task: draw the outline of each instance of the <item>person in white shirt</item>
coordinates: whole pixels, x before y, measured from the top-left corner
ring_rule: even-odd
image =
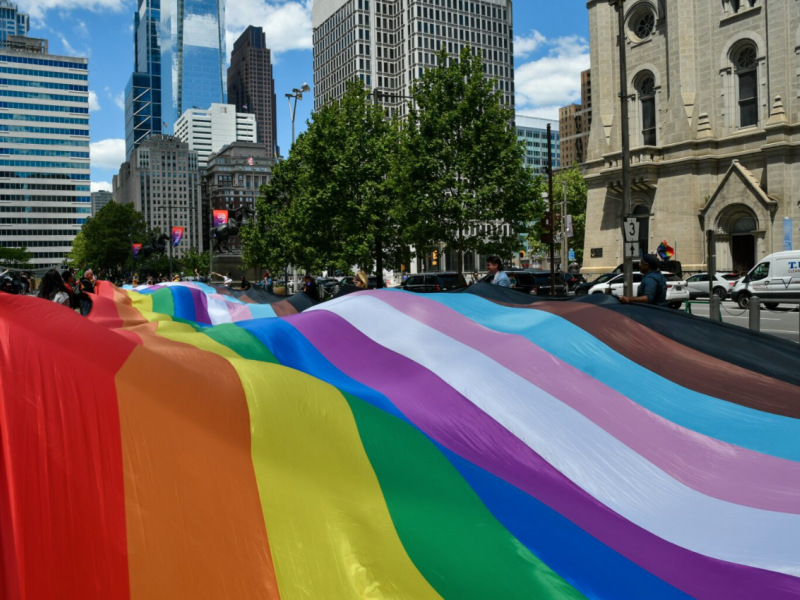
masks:
[[[227,272],[226,275],[222,275],[218,273],[212,272],[212,275],[215,275],[222,278],[223,280],[223,285],[226,287],[230,288],[232,284],[233,281],[231,277],[231,272]]]
[[[39,293],[39,297],[49,300],[68,307],[70,306],[70,297],[68,293],[63,279],[56,269],[47,272],[43,278]]]
[[[487,271],[490,276],[492,276],[490,283],[502,287],[511,287],[511,284],[508,275],[504,272],[502,260],[497,256],[491,256],[487,258]]]

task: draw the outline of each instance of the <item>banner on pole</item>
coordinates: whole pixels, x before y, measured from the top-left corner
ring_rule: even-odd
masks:
[[[790,217],[785,217],[783,223],[783,251],[793,250],[793,219]]]
[[[214,227],[218,227],[228,222],[228,216],[229,214],[227,210],[214,210],[213,213]]]
[[[133,243],[132,246],[132,251],[134,258],[138,257],[139,253],[140,253],[142,248],[142,244],[140,243]]]
[[[569,238],[574,237],[574,233],[572,217],[571,215],[565,215],[564,217],[565,221],[565,225],[566,237]]]
[[[172,229],[172,246],[174,247],[178,246],[184,234],[185,229],[184,227],[174,226]]]

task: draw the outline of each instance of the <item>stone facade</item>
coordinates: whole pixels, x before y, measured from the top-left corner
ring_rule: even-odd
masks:
[[[784,249],[784,221],[792,227],[792,249],[800,248],[800,9],[798,0],[626,0],[624,6],[631,155],[632,213],[640,219],[640,247],[653,253],[663,239],[673,246],[685,270],[702,270],[706,265],[705,230],[716,230],[718,269],[748,269],[766,255]],[[626,212],[622,203],[618,38],[617,13],[607,0],[589,0],[593,118],[586,167],[589,188],[584,271],[594,273],[612,270],[623,261],[621,220]]]

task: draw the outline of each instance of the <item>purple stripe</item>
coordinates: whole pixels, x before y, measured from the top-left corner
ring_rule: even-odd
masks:
[[[386,292],[365,292],[412,318],[480,352],[576,410],[680,482],[706,495],[730,502],[765,510],[800,514],[800,463],[767,455],[714,439],[680,426],[650,411],[582,371],[550,354],[522,336],[498,332],[481,326],[441,303],[419,296]]]
[[[194,304],[195,315],[196,315],[195,321],[202,324],[212,325],[208,312],[207,301],[206,294],[194,286],[186,286],[192,297]]]
[[[431,372],[412,361],[375,343],[337,315],[324,311],[314,311],[286,317],[333,365],[352,378],[382,393],[419,428],[433,439],[465,459],[514,485],[552,508],[623,556],[688,594],[698,598],[737,600],[796,598],[800,593],[800,580],[786,575],[712,559],[670,543],[631,523],[609,509],[573,483],[517,438]]]

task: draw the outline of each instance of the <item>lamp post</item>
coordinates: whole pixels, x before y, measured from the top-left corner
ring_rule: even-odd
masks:
[[[627,68],[625,45],[624,16],[624,0],[608,0],[610,5],[616,8],[618,19],[619,70],[620,78],[621,126],[623,202],[623,215],[620,223],[622,234],[623,250],[625,246],[625,219],[631,215],[630,149],[628,109]],[[633,296],[633,264],[632,257],[623,252],[624,281],[624,296]]]
[[[169,256],[170,272],[169,279],[171,283],[173,279],[173,255],[172,232],[173,227],[172,214],[172,206],[171,201],[168,205],[168,222],[169,238],[168,242],[169,252]]]
[[[307,83],[303,83],[300,88],[294,88],[291,93],[285,94],[289,103],[292,128],[292,145],[294,145],[295,139],[295,121],[297,101],[302,99],[304,93],[310,92],[311,88]],[[292,104],[292,100],[294,100],[294,104]]]

